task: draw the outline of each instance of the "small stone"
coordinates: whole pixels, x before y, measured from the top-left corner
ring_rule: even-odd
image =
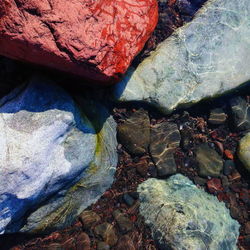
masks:
[[[95,234],[101,237],[108,245],[113,246],[117,243],[117,238],[115,230],[113,226],[113,225],[110,224],[106,222],[105,222],[101,224],[96,226],[94,230]]]
[[[234,159],[234,157],[231,151],[227,149],[224,151],[225,156],[229,159],[232,160]]]
[[[82,232],[83,233],[79,233],[81,234],[77,236],[76,245],[76,249],[79,250],[90,250],[91,248],[91,244],[90,239],[88,235],[86,233]]]
[[[200,144],[197,148],[196,153],[196,157],[199,167],[199,175],[202,176],[206,177],[209,176],[214,177],[218,177],[220,174],[222,170],[223,166],[223,162],[219,154],[213,149],[208,146],[208,144],[204,143],[205,144]]]
[[[207,183],[207,180],[198,176],[195,176],[194,179],[194,183],[197,185],[203,186],[204,185]]]
[[[110,250],[110,246],[106,243],[101,241],[97,243],[97,250]]]
[[[235,168],[235,166],[234,161],[230,160],[226,160],[224,163],[223,170],[224,175],[228,176],[232,174],[234,172]]]
[[[133,224],[131,220],[123,213],[119,210],[115,210],[113,213],[113,215],[122,233],[126,233],[130,231],[131,229],[132,231],[133,225]]]
[[[169,122],[162,122],[151,127],[150,146],[150,152],[153,161],[157,169],[157,173],[159,177],[170,175],[176,173],[177,169],[174,157],[174,152],[177,147],[179,147],[180,141],[181,140],[180,133],[176,124]]]
[[[211,111],[208,121],[210,124],[217,125],[223,124],[226,121],[227,117],[227,116],[223,110],[224,109],[218,108],[212,110]]]
[[[232,117],[233,125],[236,131],[248,131],[250,128],[250,110],[249,105],[246,101],[246,100],[241,97],[235,97],[230,100],[231,115]]]
[[[246,169],[250,172],[250,132],[249,132],[241,139],[239,144],[238,155],[240,160],[243,164]]]
[[[246,222],[244,229],[245,227],[245,232],[246,234],[250,234],[250,221]]]
[[[83,211],[80,215],[79,218],[82,223],[84,228],[86,229],[90,229],[90,228],[101,220],[101,218],[98,214],[91,210],[85,210],[87,211]]]
[[[127,235],[125,235],[123,236],[120,238],[119,238],[116,248],[116,250],[136,250],[136,249],[132,240],[130,239],[132,238]]]
[[[215,194],[221,191],[223,191],[222,183],[220,179],[218,178],[213,178],[207,181],[207,185],[209,192]]]
[[[47,250],[65,250],[65,249],[61,244],[57,243],[53,243],[49,245],[48,246],[46,249]],[[19,250],[19,248],[16,249]]]
[[[192,131],[191,129],[183,128],[185,129],[181,130],[181,143],[180,141],[181,146],[184,150],[188,150],[190,147],[190,145],[192,141]]]
[[[146,177],[148,172],[148,167],[149,167],[148,163],[146,159],[142,159],[142,160],[135,164],[136,169],[139,174],[143,177]]]
[[[150,122],[148,114],[148,112],[142,109],[138,109],[140,110],[134,112],[124,123],[118,125],[117,129],[117,133],[118,139],[120,142],[130,154],[135,155],[141,155],[147,152],[148,147],[150,140]]]
[[[123,196],[123,199],[125,203],[129,206],[132,206],[133,205],[135,201],[133,197],[132,197],[127,193],[126,192]]]

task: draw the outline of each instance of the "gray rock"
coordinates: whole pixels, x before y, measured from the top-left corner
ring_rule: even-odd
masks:
[[[218,153],[213,149],[208,146],[209,145],[205,143],[199,145],[196,150],[196,159],[198,163],[199,167],[199,175],[205,177],[209,176],[214,177],[218,177],[220,174],[223,168],[223,163],[222,159]]]
[[[117,161],[115,133],[115,123],[109,116],[103,126],[103,130],[97,134],[90,121],[81,112],[70,96],[59,87],[46,80],[35,76],[27,86],[20,87],[7,96],[0,100],[0,202],[0,233],[25,232],[47,232],[70,225],[81,211],[99,198],[102,194],[112,183]],[[100,110],[100,117],[105,113]]]
[[[130,154],[135,155],[140,155],[146,153],[147,151],[150,139],[150,122],[149,117],[147,111],[146,111],[142,109],[138,109],[140,110],[134,112],[123,124],[119,124],[117,130],[119,142],[123,145]]]
[[[150,144],[150,152],[153,161],[157,169],[158,176],[164,176],[176,173],[176,165],[174,157],[174,151],[179,145],[181,140],[179,131],[177,125],[174,123],[166,122],[162,122],[151,127]]]
[[[246,169],[250,172],[250,132],[249,132],[240,140],[238,152],[238,156],[240,160],[243,164]]]
[[[114,93],[116,100],[125,101],[146,101],[156,106],[166,113],[172,112],[176,108],[180,106],[188,106],[205,98],[214,97],[233,89],[250,80],[250,47],[249,43],[250,35],[250,6],[248,0],[237,1],[225,0],[209,0],[197,13],[195,17],[191,22],[176,30],[170,37],[160,44],[154,52],[138,66],[135,70],[131,68],[121,82],[115,86]]]
[[[234,249],[238,249],[236,245],[239,234],[240,224],[231,218],[228,210],[223,202],[219,202],[217,198],[196,187],[187,177],[178,174],[171,177],[166,180],[149,179],[138,186],[138,190],[140,193],[140,213],[144,218],[147,225],[151,228],[153,236],[158,243],[166,247],[162,249],[204,250],[209,249],[218,250],[225,249],[229,250]]]
[[[230,105],[232,116],[232,120],[234,127],[235,130],[238,131],[249,131],[250,129],[250,109],[249,105],[246,101],[246,100],[241,97],[235,97],[230,100]]]
[[[227,118],[227,116],[223,110],[224,109],[218,108],[211,110],[210,115],[208,121],[211,124],[215,125],[219,125],[225,123],[225,122]]]

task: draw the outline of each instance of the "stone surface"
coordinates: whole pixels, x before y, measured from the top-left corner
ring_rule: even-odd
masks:
[[[240,140],[238,152],[238,156],[240,160],[243,164],[246,169],[250,172],[250,133],[248,133]]]
[[[217,177],[219,176],[223,168],[223,163],[222,159],[218,153],[213,149],[208,146],[209,145],[205,143],[199,145],[196,150],[196,159],[198,163],[199,167],[199,175],[206,177],[208,176]]]
[[[51,82],[40,77],[34,77],[29,83],[18,88],[0,100],[0,198],[1,202],[0,209],[0,233],[25,232],[33,233],[48,232],[70,225],[80,212],[99,198],[112,183],[117,162],[115,124],[111,117],[106,116],[106,120],[98,134],[93,123],[82,113],[73,100],[65,91]],[[99,118],[107,111],[99,109]]]
[[[134,247],[133,241],[132,241],[130,236],[126,235],[125,235],[121,237],[120,237],[117,244],[116,249],[117,250],[136,250],[135,245]]]
[[[79,218],[83,225],[84,229],[90,229],[90,228],[101,220],[101,218],[98,214],[91,210],[85,210],[87,211],[83,211],[80,215]]]
[[[149,179],[138,186],[138,190],[140,193],[140,213],[145,219],[146,224],[151,228],[153,236],[164,249],[191,249],[198,250],[212,249],[216,250],[227,249],[237,249],[236,245],[239,234],[239,223],[231,218],[228,210],[223,202],[219,202],[217,198],[196,187],[187,177],[177,174],[165,180]]]
[[[227,116],[223,110],[224,109],[218,108],[211,110],[210,115],[208,121],[210,124],[217,125],[223,124],[226,121],[227,117]]]
[[[106,222],[95,227],[95,234],[100,236],[105,242],[111,246],[113,246],[117,243],[118,237],[117,239],[116,233],[114,227],[110,224]]]
[[[235,97],[230,100],[230,102],[231,116],[234,128],[237,131],[249,131],[250,129],[250,109],[249,105],[246,101],[246,100],[241,97]]]
[[[86,233],[82,232],[77,236],[76,243],[76,250],[91,250],[91,242],[89,237]]]
[[[134,112],[124,123],[118,125],[117,131],[118,135],[118,139],[124,146],[129,153],[133,155],[140,155],[146,153],[148,149],[148,147],[150,140],[150,122],[148,114],[148,112],[142,109],[138,109],[140,110]]]
[[[162,122],[151,127],[150,146],[150,152],[153,161],[157,169],[158,176],[164,176],[176,173],[176,165],[174,157],[174,150],[179,146],[181,138],[180,137],[180,133],[176,124],[168,122]]]
[[[113,215],[122,233],[126,233],[132,230],[133,226],[133,224],[131,220],[126,216],[127,215],[123,213],[119,210],[115,210],[113,213]]]
[[[178,29],[167,39],[161,43],[153,53],[138,66],[135,70],[131,68],[121,82],[114,87],[114,95],[116,100],[125,101],[146,101],[159,108],[166,113],[172,112],[176,108],[182,106],[188,106],[205,98],[214,97],[224,93],[250,80],[250,69],[248,66],[250,63],[250,48],[249,44],[250,32],[250,6],[248,0],[239,1],[223,0],[209,0],[197,13],[194,19],[189,23]]]
[[[45,66],[67,72],[103,83],[110,83],[118,80],[121,75],[125,72],[135,56],[143,47],[156,25],[158,17],[157,0],[140,0],[136,1],[130,0],[116,0],[118,1],[107,0],[87,1],[45,0],[41,1],[35,0],[6,0],[0,4],[0,54],[12,58]]]

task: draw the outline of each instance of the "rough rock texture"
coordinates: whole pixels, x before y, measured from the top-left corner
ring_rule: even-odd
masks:
[[[153,236],[159,243],[163,249],[191,249],[198,250],[212,249],[216,250],[227,249],[237,249],[236,245],[240,227],[239,223],[231,218],[228,210],[223,202],[219,202],[217,198],[196,187],[187,177],[177,174],[166,180],[149,179],[143,183],[139,185],[138,190],[140,193],[140,213],[145,219],[146,224],[150,226]]]
[[[180,133],[176,124],[169,122],[162,122],[151,127],[150,144],[150,148],[149,148],[152,159],[157,169],[158,176],[164,176],[176,173],[176,165],[174,157],[174,152],[177,147],[179,147],[181,138]]]
[[[158,107],[164,112],[169,113],[179,106],[190,105],[205,98],[217,96],[238,86],[246,82],[250,79],[250,48],[249,44],[250,32],[250,6],[248,0],[237,1],[225,0],[209,0],[197,13],[196,17],[188,24],[176,30],[173,35],[160,44],[154,52],[138,66],[136,70],[130,69],[124,78],[115,88],[114,95],[117,100],[126,101],[146,101]]]
[[[96,129],[91,123],[80,111],[70,96],[60,88],[52,83],[35,76],[27,86],[22,86],[0,100],[0,213],[0,233],[15,232],[46,232],[63,227],[70,224],[82,210],[98,199],[102,194],[112,183],[117,161],[115,131],[115,124],[111,117],[106,116],[106,121],[103,125],[103,129],[96,134]],[[99,118],[106,113],[99,108]]]
[[[3,0],[0,6],[0,54],[16,59],[58,69],[64,71],[93,80],[106,83],[118,80],[119,76],[125,72],[135,56],[143,47],[156,25],[158,17],[157,0],[119,0],[115,1],[111,0],[77,0],[73,1],[51,0]]]
[[[250,172],[250,133],[247,133],[240,141],[239,145],[238,154],[240,160],[243,164],[246,169]]]
[[[212,148],[208,146],[209,145],[205,143],[199,145],[196,150],[196,158],[198,163],[199,169],[199,175],[206,177],[208,176],[217,177],[219,176],[223,168],[223,161],[219,154],[213,149]]]
[[[138,109],[140,110],[134,112],[124,123],[118,125],[117,129],[117,133],[119,141],[123,144],[128,152],[133,155],[139,155],[143,154],[147,152],[150,141],[150,122],[148,114],[148,112],[143,110],[144,109]]]

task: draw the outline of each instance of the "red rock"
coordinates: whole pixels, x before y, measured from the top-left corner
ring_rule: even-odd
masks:
[[[228,159],[233,160],[234,158],[234,157],[231,151],[226,149],[224,152],[225,155]]]
[[[74,74],[103,84],[111,84],[118,80],[121,75],[125,73],[133,58],[138,54],[153,31],[157,23],[158,16],[157,0],[75,0],[71,1],[65,0],[2,0],[0,6],[0,54],[12,58],[56,69]]]
[[[222,191],[223,191],[223,189],[221,181],[219,178],[213,178],[207,181],[207,186],[209,190],[210,193],[216,193]]]

